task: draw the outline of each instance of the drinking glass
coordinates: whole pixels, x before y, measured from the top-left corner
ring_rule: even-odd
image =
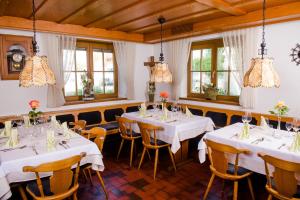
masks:
[[[285,126],[287,131],[290,132],[293,127],[292,123],[290,122],[286,122]]]
[[[292,126],[293,130],[297,133],[298,132],[300,128],[299,127],[299,123],[300,123],[299,119],[295,118],[293,120]]]

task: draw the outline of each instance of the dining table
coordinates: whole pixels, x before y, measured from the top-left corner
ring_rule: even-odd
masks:
[[[265,167],[264,162],[258,155],[258,153],[266,154],[277,158],[296,163],[300,163],[300,152],[293,150],[292,146],[294,141],[294,137],[295,133],[283,130],[276,129],[263,127],[260,126],[250,125],[249,133],[249,137],[243,138],[242,139],[241,135],[243,128],[243,123],[237,123],[224,127],[208,133],[201,139],[198,145],[199,154],[199,159],[200,163],[204,163],[206,160],[207,149],[204,140],[205,138],[212,141],[223,144],[232,146],[239,149],[246,149],[250,151],[250,154],[240,154],[239,159],[239,166],[260,174],[265,174]],[[235,160],[235,156],[231,154],[226,154],[228,161],[233,164]],[[296,174],[298,181],[300,176]]]
[[[167,118],[164,118],[164,112],[159,109],[151,109],[146,111],[146,113],[136,112],[125,113],[121,116],[135,121],[140,122],[146,123],[161,127],[164,129],[156,132],[156,138],[171,145],[171,150],[175,155],[175,160],[177,163],[182,161],[187,160],[188,154],[188,143],[189,139],[194,138],[205,133],[205,132],[214,130],[214,124],[211,118],[202,116],[192,115],[189,116],[182,112],[172,112],[168,111],[168,115]],[[139,129],[138,124],[134,124],[132,128],[134,132],[140,133]]]
[[[35,173],[23,172],[23,166],[36,166],[41,164],[64,159],[77,155],[83,152],[87,155],[81,159],[80,165],[91,164],[93,170],[102,171],[104,170],[103,157],[96,144],[76,133],[70,130],[68,138],[66,136],[61,128],[56,126],[52,126],[50,122],[43,124],[26,127],[24,125],[17,127],[18,133],[18,138],[19,142],[17,146],[13,147],[8,147],[6,144],[8,138],[4,136],[0,137],[0,199],[2,200],[9,199],[12,195],[10,185],[33,180],[36,180]],[[51,149],[47,143],[47,130],[54,130],[55,144]],[[51,173],[40,173],[41,177],[51,176]]]

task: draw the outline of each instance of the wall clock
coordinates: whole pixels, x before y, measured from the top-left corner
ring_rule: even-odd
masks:
[[[298,65],[296,66],[300,65],[300,44],[297,44],[295,48],[292,48],[292,53],[290,55],[292,58],[292,62],[294,62]]]

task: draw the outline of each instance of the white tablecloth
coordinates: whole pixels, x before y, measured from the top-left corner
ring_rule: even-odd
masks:
[[[263,153],[282,159],[293,162],[300,163],[300,152],[292,152],[288,150],[293,141],[292,133],[288,133],[287,131],[272,129],[264,130],[260,127],[255,127],[250,129],[250,138],[242,140],[235,136],[234,135],[242,131],[242,123],[238,123],[214,131],[207,134],[203,137],[216,142],[233,146],[237,148],[242,148],[250,150],[252,154],[246,155],[240,155],[239,160],[239,166],[243,167],[250,170],[258,173],[265,174],[264,162],[261,158],[257,156],[257,153]],[[199,153],[199,159],[202,164],[206,158],[206,146],[203,139],[199,143],[198,147]],[[265,139],[257,144],[254,144],[253,141],[263,137]],[[280,138],[273,137],[274,131],[280,135]],[[229,161],[232,163],[234,163],[232,156],[228,155]],[[286,144],[282,148],[278,149],[282,144]]]
[[[157,139],[161,140],[167,143],[171,144],[171,149],[174,154],[181,148],[180,142],[197,136],[202,134],[207,131],[212,131],[214,128],[214,124],[212,120],[208,117],[194,116],[188,117],[181,113],[173,114],[175,113],[169,113],[169,118],[165,121],[161,120],[162,113],[161,111],[149,110],[146,115],[146,117],[142,117],[139,112],[124,113],[122,116],[130,119],[163,127],[165,129],[162,131],[157,131]],[[138,125],[135,125],[133,128],[135,132],[140,132]]]
[[[94,170],[103,171],[104,169],[104,165],[102,159],[102,155],[98,148],[96,144],[75,133],[73,137],[68,141],[67,140],[68,148],[65,144],[65,148],[62,146],[57,144],[56,149],[49,151],[47,149],[46,140],[46,136],[45,132],[41,134],[40,129],[33,130],[30,128],[24,131],[26,129],[19,129],[20,146],[26,145],[26,147],[22,149],[17,149],[10,151],[4,152],[0,151],[0,199],[8,199],[11,195],[9,184],[19,182],[37,179],[34,173],[24,173],[22,170],[23,166],[35,166],[44,163],[48,162],[55,161],[78,155],[82,152],[84,152],[88,155],[82,159],[81,164],[91,163]],[[3,138],[0,138],[0,150],[5,148],[3,145],[7,139]],[[56,138],[58,142],[66,139],[61,136],[56,134]],[[30,129],[38,132],[36,136],[32,136],[29,132]],[[32,147],[34,144],[39,155],[36,155]],[[42,174],[42,176],[48,176],[52,174]]]

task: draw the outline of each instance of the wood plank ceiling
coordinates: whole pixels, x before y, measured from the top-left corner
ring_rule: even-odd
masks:
[[[160,26],[157,21],[158,16],[164,16],[167,21],[164,27],[164,39],[169,40],[178,38],[211,33],[236,28],[240,25],[240,27],[244,27],[261,24],[261,14],[262,0],[36,0],[37,14],[37,19],[40,20],[54,22],[58,24],[71,24],[91,28],[98,28],[105,29],[109,31],[119,31],[129,33],[134,33],[143,34],[145,42],[157,42],[159,38],[159,30]],[[286,20],[294,20],[300,18],[300,4],[299,0],[267,0],[267,17],[271,22]],[[0,0],[0,16],[10,16],[29,19],[31,18],[31,0]],[[275,14],[270,12],[276,12]]]

